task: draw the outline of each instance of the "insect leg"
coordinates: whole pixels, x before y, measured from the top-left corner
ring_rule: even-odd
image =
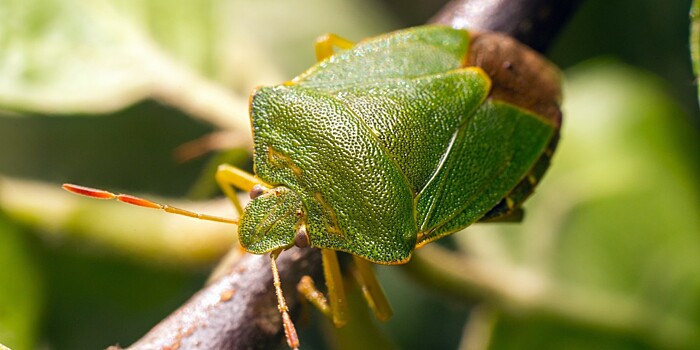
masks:
[[[215,177],[216,181],[223,192],[233,203],[240,216],[243,212],[243,208],[238,198],[234,189],[235,188],[248,192],[252,190],[255,185],[260,185],[270,188],[266,184],[256,177],[240,169],[227,164],[221,164],[217,169]]]
[[[378,319],[384,321],[389,319],[393,315],[393,311],[380,284],[377,280],[376,276],[369,261],[353,255],[353,259],[355,267],[353,271],[354,276],[361,287],[364,296],[368,304],[373,311]]]
[[[313,280],[310,276],[306,275],[301,278],[301,279],[297,286],[298,292],[303,295],[306,299],[327,317],[332,319],[332,312],[328,304],[328,302],[325,296],[322,292],[317,289]]]
[[[332,319],[335,326],[340,327],[344,325],[347,321],[347,307],[343,281],[335,250],[326,249],[322,249],[322,259],[328,294],[328,300],[316,287],[312,279],[308,276],[304,276],[297,286],[298,291],[310,302],[320,310],[323,314]]]
[[[343,282],[339,264],[338,261],[336,251],[328,249],[322,249],[322,259],[324,272],[324,276],[326,281],[328,295],[334,323],[338,328],[346,323],[347,306]]]
[[[326,34],[316,39],[315,46],[315,51],[317,60],[321,61],[333,55],[334,53],[334,48],[338,48],[346,50],[352,48],[354,45],[354,43],[346,39],[340,37],[334,34]]]

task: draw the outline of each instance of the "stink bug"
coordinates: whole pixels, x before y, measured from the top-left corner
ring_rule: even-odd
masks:
[[[294,79],[277,86],[257,88],[250,99],[250,115],[254,139],[254,175],[223,164],[217,173],[217,182],[241,213],[238,225],[239,242],[247,251],[257,254],[270,253],[276,290],[289,346],[297,349],[298,341],[281,292],[275,259],[282,251],[293,246],[321,248],[330,303],[315,289],[312,280],[303,278],[298,289],[340,326],[345,322],[342,281],[335,252],[340,251],[353,255],[359,282],[367,287],[366,297],[380,319],[390,318],[391,310],[367,262],[383,264],[403,264],[410,259],[414,249],[480,221],[518,220],[522,203],[532,192],[547,168],[557,142],[561,119],[558,71],[542,57],[513,40],[497,34],[473,33],[441,26],[420,26],[364,40],[356,44],[328,34],[316,43],[318,63]],[[116,198],[134,204],[219,222],[227,219],[204,216],[119,194]],[[66,184],[66,189],[95,197],[116,197],[112,194]],[[250,192],[251,200],[244,209],[237,202],[234,187]]]

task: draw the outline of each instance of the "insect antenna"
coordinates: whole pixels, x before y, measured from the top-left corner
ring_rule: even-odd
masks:
[[[291,319],[281,287],[281,283],[276,261],[276,260],[279,255],[280,251],[270,253],[271,261],[271,265],[275,290],[278,301],[278,308],[282,316],[282,320],[287,343],[290,348],[296,350],[299,348],[299,341],[294,324]]]
[[[115,199],[122,202],[142,207],[162,210],[169,213],[190,217],[202,220],[219,222],[233,224],[238,224],[239,220],[198,213],[186,210],[168,205],[162,204],[128,194],[117,194],[104,190],[71,184],[63,184],[62,188],[72,193],[88,197],[99,199]],[[287,343],[291,349],[297,350],[299,347],[299,341],[295,327],[290,317],[289,310],[282,292],[280,278],[276,260],[280,253],[280,251],[270,253],[273,278],[273,282],[278,302],[278,308],[282,317],[282,321]]]
[[[168,213],[180,215],[207,221],[211,221],[232,224],[237,224],[240,222],[236,219],[233,219],[220,217],[206,214],[198,213],[167,205],[157,203],[149,200],[126,194],[116,194],[108,191],[82,186],[71,184],[63,184],[62,188],[72,193],[93,198],[102,199],[115,199],[124,203],[130,204],[142,207],[162,210]]]

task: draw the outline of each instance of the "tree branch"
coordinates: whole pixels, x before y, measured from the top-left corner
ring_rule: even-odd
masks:
[[[583,0],[456,0],[449,3],[428,22],[449,25],[453,27],[481,31],[502,32],[540,52],[544,52]]]
[[[229,272],[206,286],[183,305],[134,344],[126,349],[131,350],[170,349],[235,349],[274,348],[278,347],[282,338],[280,313],[277,309],[277,305],[270,268],[269,255],[244,254],[243,258],[236,261]],[[312,275],[315,279],[321,276],[321,259],[318,249],[301,249],[293,248],[282,253],[278,259],[279,268],[286,299],[293,315],[298,312],[299,302],[295,289],[296,285],[303,275]],[[120,349],[111,346],[111,350]]]
[[[192,348],[203,349],[229,349],[276,348],[283,336],[279,313],[276,306],[268,256],[259,256],[247,254],[243,258],[233,263],[227,274],[205,287],[187,302],[138,341],[127,349],[131,350]],[[541,51],[546,48],[580,1],[534,0],[462,0],[450,2],[429,22],[446,24],[459,28],[504,32]],[[294,314],[300,304],[294,287],[303,275],[310,275],[316,279],[321,278],[321,261],[318,249],[292,249],[281,254],[278,263],[288,305]]]

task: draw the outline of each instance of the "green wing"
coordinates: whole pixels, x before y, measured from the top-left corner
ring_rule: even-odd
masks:
[[[455,132],[463,122],[482,102],[488,94],[489,80],[481,70],[471,68],[455,70],[442,74],[430,75],[408,80],[397,80],[370,88],[351,88],[337,92],[333,95],[345,104],[353,113],[364,121],[406,177],[414,195],[421,191],[437,168]]]
[[[417,220],[421,234],[418,238],[418,245],[437,239],[467,226],[480,218],[512,190],[534,164],[545,149],[554,132],[554,127],[542,118],[503,102],[489,100],[482,105],[459,131],[446,155],[444,162],[426,187],[416,199]]]
[[[482,70],[474,68],[460,69],[466,56],[468,45],[468,35],[466,31],[439,26],[424,26],[391,33],[361,42],[350,50],[339,53],[315,66],[293,81],[299,86],[326,93],[344,103],[355,115],[363,120],[407,178],[414,195],[421,191],[436,168],[457,128],[481,103],[487,96],[491,82]]]

